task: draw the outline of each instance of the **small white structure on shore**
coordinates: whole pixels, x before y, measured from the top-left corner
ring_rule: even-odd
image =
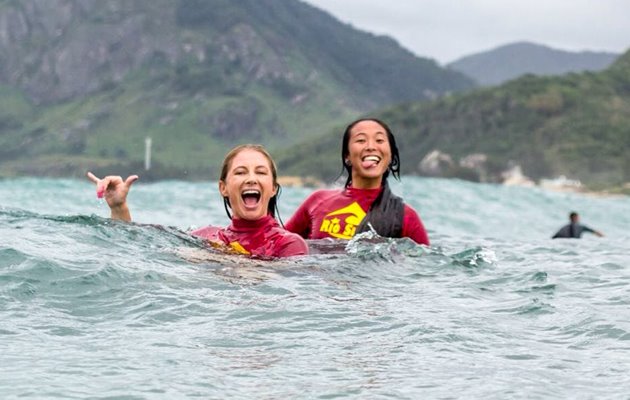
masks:
[[[552,179],[540,179],[540,186],[544,188],[559,190],[557,189],[572,190],[582,190],[582,184],[580,180],[570,179],[563,175],[557,177]]]
[[[151,154],[152,138],[150,137],[146,137],[145,140],[145,169],[146,171],[150,170],[151,164]]]
[[[528,177],[523,174],[522,169],[520,165],[514,165],[509,169],[505,171],[501,174],[503,180],[501,184],[511,186],[517,186],[534,187],[536,183]]]

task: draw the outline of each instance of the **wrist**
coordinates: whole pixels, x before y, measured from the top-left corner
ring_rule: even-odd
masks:
[[[111,218],[115,220],[131,221],[131,218],[129,209],[126,203],[113,207],[111,207]]]

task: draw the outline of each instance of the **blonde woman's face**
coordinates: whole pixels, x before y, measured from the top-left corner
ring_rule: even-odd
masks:
[[[219,189],[222,196],[228,197],[234,216],[240,219],[251,220],[256,220],[268,215],[269,200],[277,193],[277,189],[274,185],[272,169],[270,162],[264,154],[252,149],[243,149],[231,161],[225,181],[219,181]]]

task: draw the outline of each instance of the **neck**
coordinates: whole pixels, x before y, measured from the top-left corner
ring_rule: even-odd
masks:
[[[233,226],[240,227],[254,226],[274,220],[275,219],[268,214],[267,214],[258,219],[246,219],[240,218],[237,216],[233,216],[232,218],[232,222]]]
[[[358,189],[376,189],[381,187],[382,183],[382,175],[377,178],[366,178],[362,177],[352,176],[351,187]]]

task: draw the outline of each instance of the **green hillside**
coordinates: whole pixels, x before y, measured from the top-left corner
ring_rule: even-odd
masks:
[[[477,90],[467,94],[449,96],[430,103],[412,102],[372,114],[389,123],[397,136],[401,153],[403,173],[418,174],[418,162],[429,152],[436,149],[449,154],[456,160],[472,153],[485,153],[488,157],[486,168],[494,179],[510,165],[517,164],[523,168],[525,174],[536,179],[561,175],[581,180],[591,188],[609,187],[630,181],[630,71],[630,52],[626,52],[607,70],[597,73],[571,74],[559,77],[541,77],[527,76],[495,88]],[[339,153],[342,129],[341,125],[321,138],[294,148],[279,161],[283,172],[297,174],[315,174],[327,180],[334,179],[341,169]],[[470,172],[456,169],[447,172],[455,176],[472,178]]]
[[[31,175],[77,176],[92,168],[97,174],[141,172],[143,166],[145,137],[151,137],[153,168],[143,178],[213,178],[228,147],[249,141],[263,143],[275,154],[290,145],[323,134],[336,125],[375,108],[410,100],[421,100],[472,87],[472,81],[461,74],[439,67],[434,61],[415,57],[391,39],[355,30],[323,12],[297,0],[157,0],[152,2],[105,0],[94,2],[67,0],[62,8],[48,2],[28,0],[0,2],[0,20],[13,20],[12,24],[0,25],[0,36],[17,39],[0,43],[0,176]]]

